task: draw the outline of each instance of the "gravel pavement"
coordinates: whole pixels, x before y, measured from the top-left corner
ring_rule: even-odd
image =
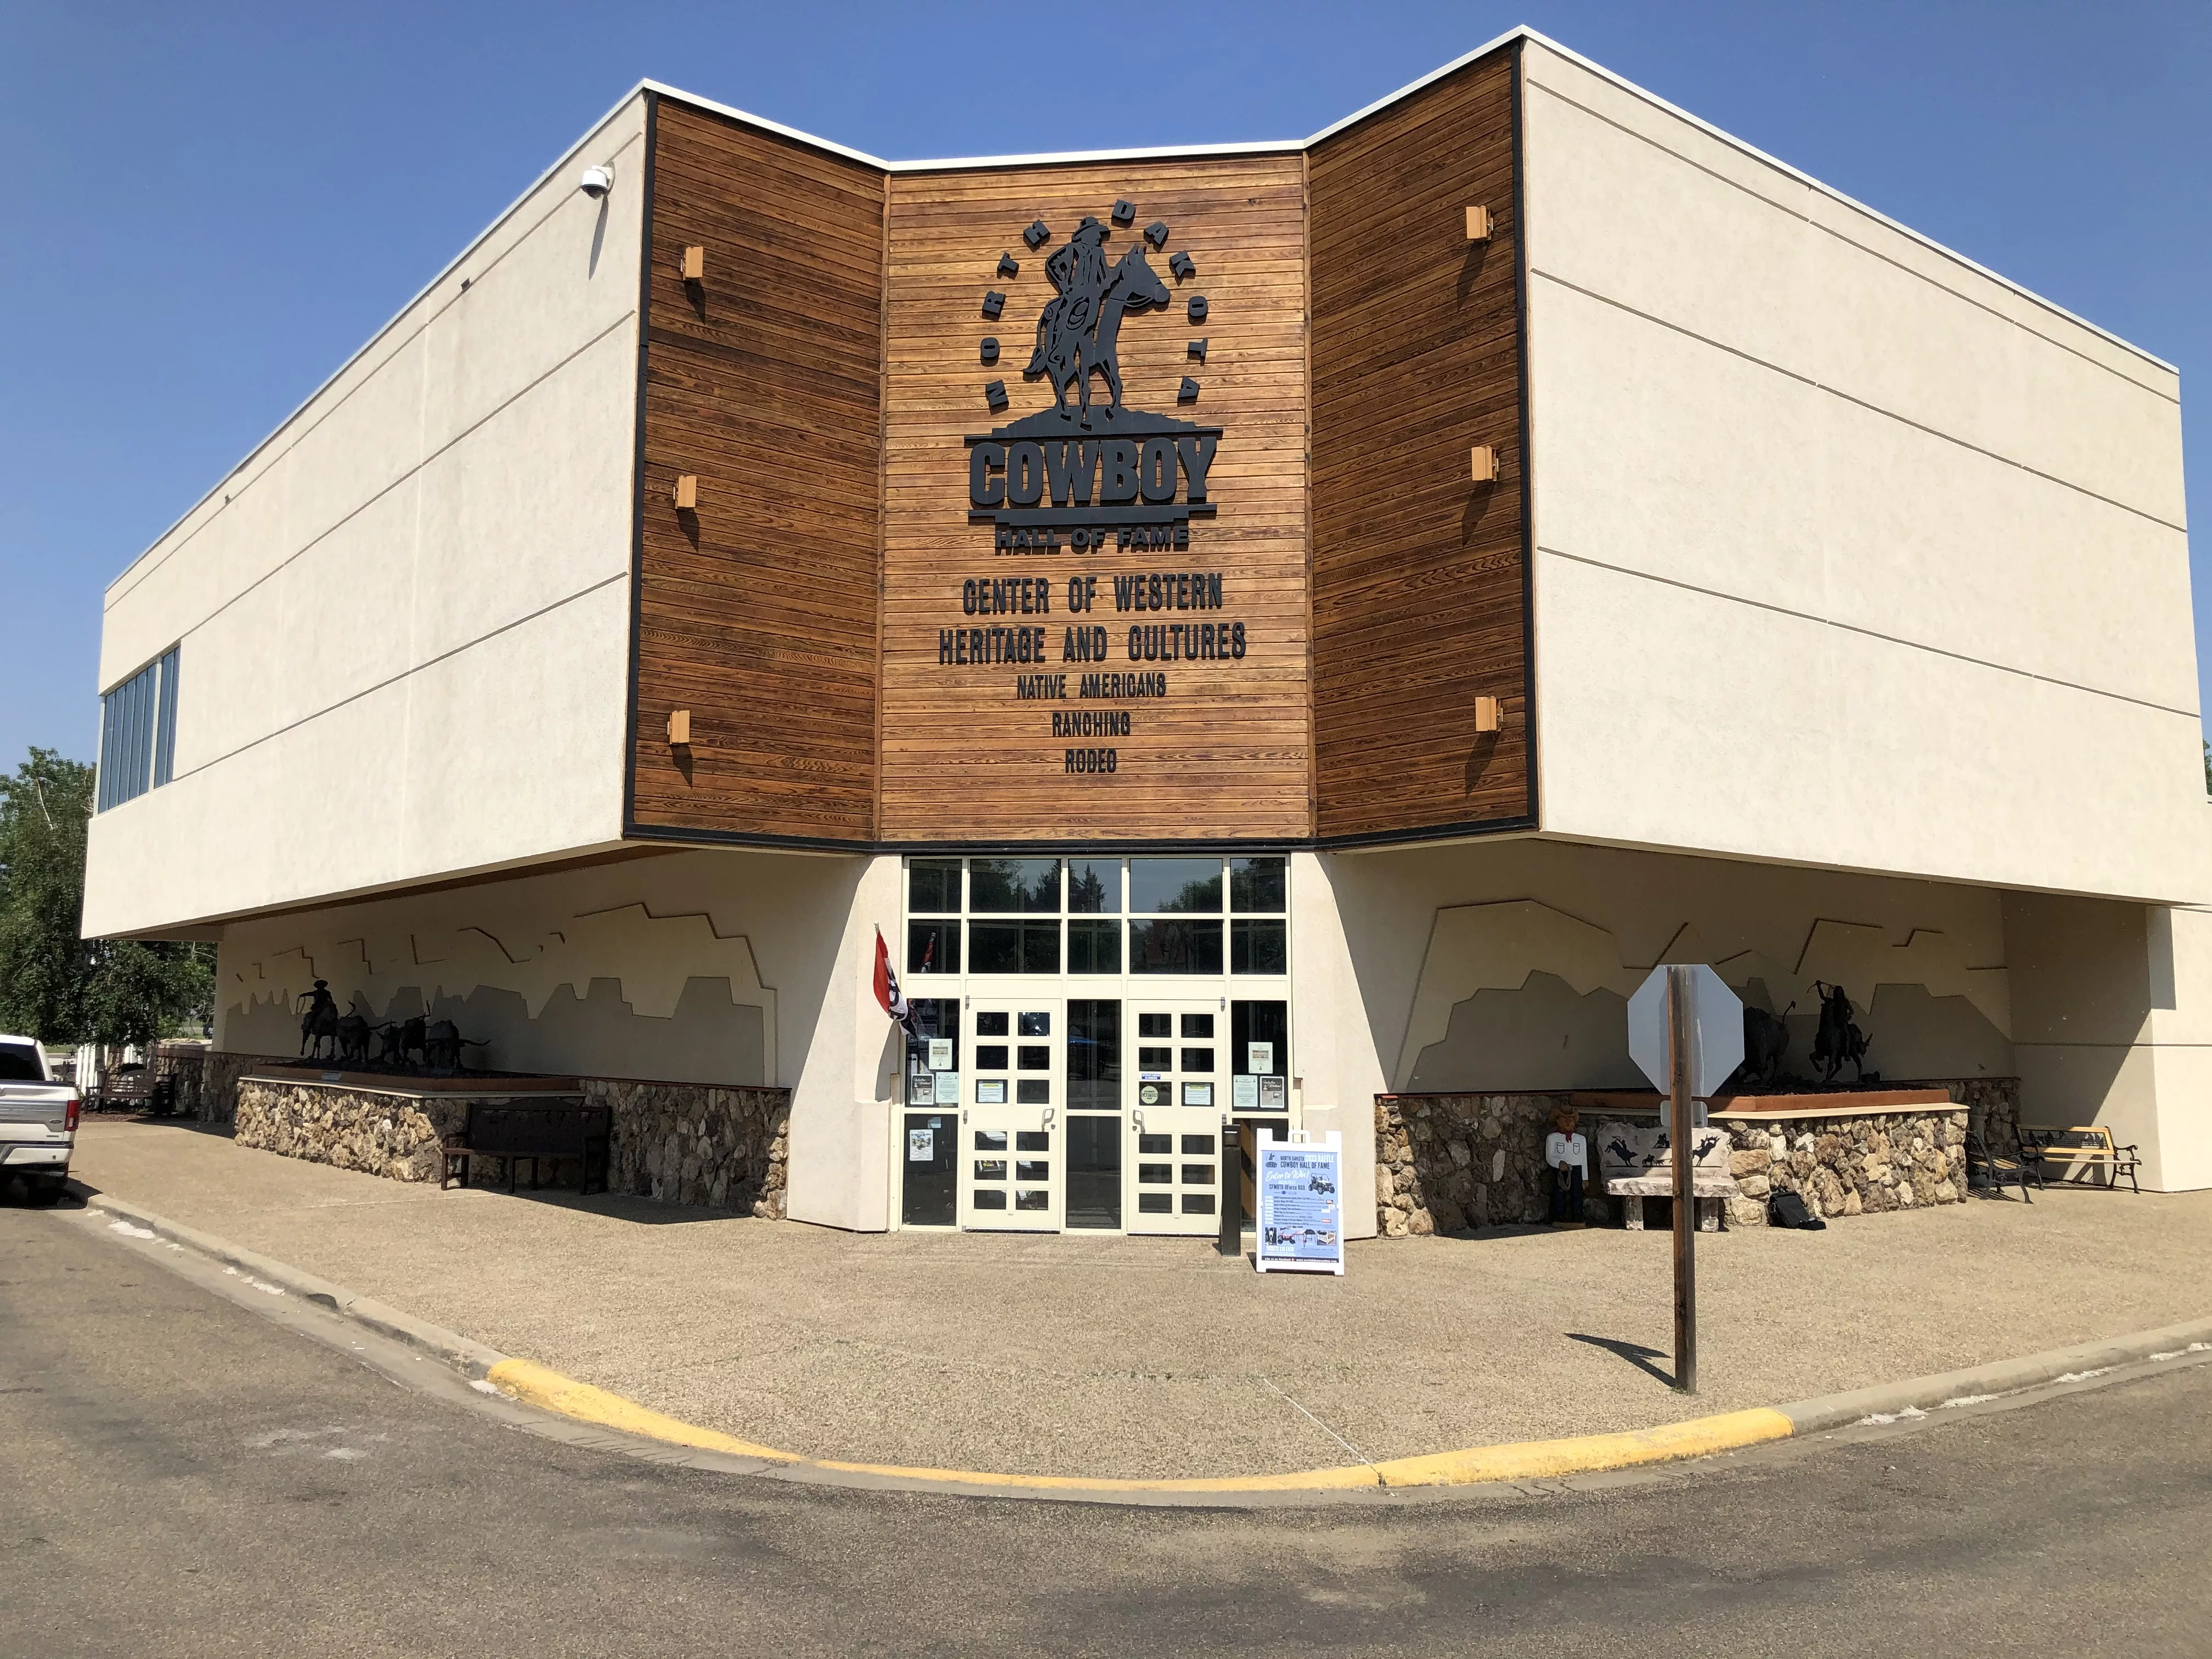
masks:
[[[1665,1382],[1671,1333],[1668,1234],[1497,1228],[1470,1237],[1354,1242],[1344,1278],[1264,1276],[1214,1255],[1210,1240],[1035,1236],[857,1235],[611,1196],[437,1190],[284,1158],[192,1127],[94,1120],[82,1130],[74,1172],[85,1184],[667,1413],[800,1455],[944,1468],[1121,1477],[1224,1475],[1287,1471],[1512,1440],[1610,1431],[1862,1387],[2212,1314],[2212,1195],[2067,1191],[1840,1220],[1821,1234],[1751,1231],[1698,1237],[1700,1395],[1678,1397]]]

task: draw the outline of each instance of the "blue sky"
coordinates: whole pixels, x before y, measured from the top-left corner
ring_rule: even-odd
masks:
[[[2182,368],[2191,501],[2212,486],[2197,378],[2212,347],[2212,4],[1413,4],[1188,3],[1146,7],[801,3],[224,5],[9,2],[0,7],[0,567],[10,647],[0,658],[0,765],[35,744],[93,758],[100,598],[106,583],[244,455],[639,77],[649,76],[888,157],[1302,137],[1522,21]],[[2195,568],[2200,657],[2212,611],[2212,573]]]

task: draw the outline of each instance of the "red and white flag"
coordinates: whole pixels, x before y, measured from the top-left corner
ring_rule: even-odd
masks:
[[[874,989],[877,999],[889,1017],[910,1031],[912,1028],[910,1006],[902,991],[891,966],[888,948],[878,927],[876,933],[876,951],[874,976]]]

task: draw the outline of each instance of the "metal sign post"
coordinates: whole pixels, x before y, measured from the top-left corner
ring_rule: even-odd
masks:
[[[1692,1104],[1692,986],[1689,969],[1674,965],[1667,968],[1667,1001],[1669,1066],[1670,1143],[1674,1191],[1673,1218],[1674,1387],[1682,1393],[1694,1395],[1697,1390],[1694,1261],[1694,1175],[1696,1137]]]
[[[1674,1188],[1674,1386],[1682,1393],[1695,1394],[1697,1387],[1694,1265],[1695,1173],[1699,1128],[1697,1103],[1717,1091],[1743,1060],[1742,1004],[1709,966],[1668,964],[1655,968],[1630,1000],[1628,1008],[1631,1054],[1667,1099],[1662,1112],[1668,1136]]]

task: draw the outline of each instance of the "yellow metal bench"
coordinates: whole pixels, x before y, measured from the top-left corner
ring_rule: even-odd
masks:
[[[2137,1145],[2117,1145],[2108,1127],[2086,1126],[2048,1130],[2022,1130],[2021,1141],[2023,1158],[2035,1164],[2039,1176],[2065,1176],[2103,1169],[2107,1188],[2116,1188],[2118,1179],[2124,1175],[2135,1192],[2141,1193],[2137,1175],[2141,1161]]]

